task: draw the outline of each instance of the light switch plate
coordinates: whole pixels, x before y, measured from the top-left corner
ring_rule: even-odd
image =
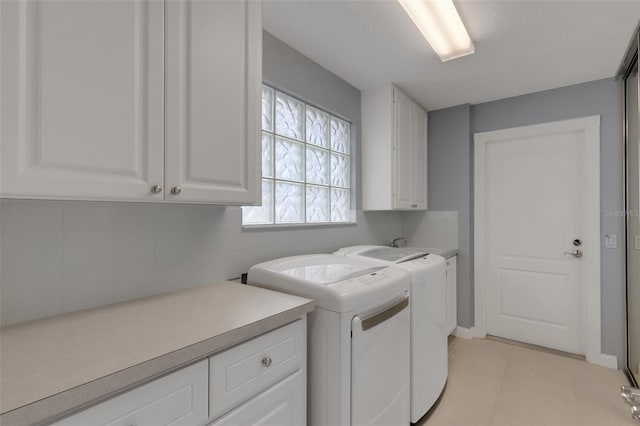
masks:
[[[635,235],[635,248],[636,250],[640,250],[640,235]]]
[[[606,234],[605,237],[605,248],[614,249],[616,249],[618,244],[617,241],[617,235],[615,234]]]

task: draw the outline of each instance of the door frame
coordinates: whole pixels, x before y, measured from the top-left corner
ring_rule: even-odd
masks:
[[[592,116],[478,133],[474,134],[475,155],[474,160],[474,299],[475,321],[473,332],[474,337],[486,337],[485,318],[485,279],[484,275],[487,259],[485,251],[486,244],[485,223],[486,151],[488,144],[508,138],[532,137],[540,134],[576,131],[585,132],[585,161],[588,172],[585,182],[587,188],[586,195],[585,223],[586,229],[584,240],[594,241],[593,248],[594,253],[585,258],[585,281],[586,291],[583,307],[583,341],[586,352],[586,360],[590,363],[617,369],[617,357],[601,353],[601,246],[600,199],[600,115]]]

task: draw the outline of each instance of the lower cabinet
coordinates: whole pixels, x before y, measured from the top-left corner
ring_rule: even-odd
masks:
[[[107,425],[111,426],[148,425],[202,425],[208,420],[208,360],[203,360],[160,378],[87,409],[53,424],[57,426],[68,426]]]
[[[267,426],[298,426],[306,424],[306,382],[303,371],[298,371],[230,412],[217,420],[211,423],[210,426],[262,425]]]
[[[215,354],[210,357],[121,394],[53,424],[57,426],[94,426],[165,425],[200,426],[205,424],[246,426],[251,425],[295,426],[306,424],[306,318],[302,318],[289,324]]]
[[[209,393],[209,414],[212,419],[224,414],[296,372],[305,372],[306,366],[306,324],[302,321],[297,321],[222,352],[216,354],[210,358],[209,373],[210,382]],[[306,388],[302,388],[303,396]]]
[[[454,256],[447,260],[446,273],[446,322],[448,334],[451,334],[455,329],[457,325],[457,256]]]

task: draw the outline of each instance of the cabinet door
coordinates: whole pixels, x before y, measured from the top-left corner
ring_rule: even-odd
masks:
[[[232,411],[226,415],[210,424],[210,426],[237,425],[290,426],[306,425],[306,383],[304,372],[298,371]]]
[[[414,145],[413,168],[413,190],[411,207],[415,209],[427,209],[427,113],[415,104],[414,113],[415,122],[413,127],[415,131],[413,141]]]
[[[164,6],[162,2],[133,0],[57,1],[25,1],[3,0],[0,4],[1,52],[0,85],[1,99],[0,132],[2,160],[0,194],[4,197],[145,200],[162,199],[162,193],[150,193],[151,185],[162,185],[163,165],[163,50]]]
[[[168,0],[166,4],[167,17],[166,52],[166,164],[165,173],[166,199],[175,202],[195,202],[229,204],[251,204],[260,202],[260,131],[262,40],[261,2],[245,0],[209,1],[189,1]]]
[[[195,426],[204,424],[208,417],[208,362],[204,360],[160,378],[94,406],[53,424],[52,426],[83,426],[90,425],[119,426],[138,425]]]
[[[270,332],[215,355],[210,358],[209,374],[210,378],[210,390],[209,413],[211,417],[217,417],[276,383],[293,372],[306,368],[306,321],[295,321],[295,322]]]
[[[457,260],[455,256],[447,260],[446,275],[446,288],[447,286],[446,295],[446,321],[448,334],[451,334],[455,329],[457,325]]]
[[[407,209],[411,208],[412,200],[412,164],[414,163],[413,156],[413,136],[414,130],[412,129],[413,117],[413,101],[400,91],[394,88],[394,132],[393,149],[394,153],[393,170],[393,207],[396,209]]]

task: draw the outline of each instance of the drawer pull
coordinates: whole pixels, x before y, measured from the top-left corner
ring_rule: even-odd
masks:
[[[270,367],[272,364],[272,360],[270,357],[266,356],[267,357],[262,358],[261,363],[264,367]]]

